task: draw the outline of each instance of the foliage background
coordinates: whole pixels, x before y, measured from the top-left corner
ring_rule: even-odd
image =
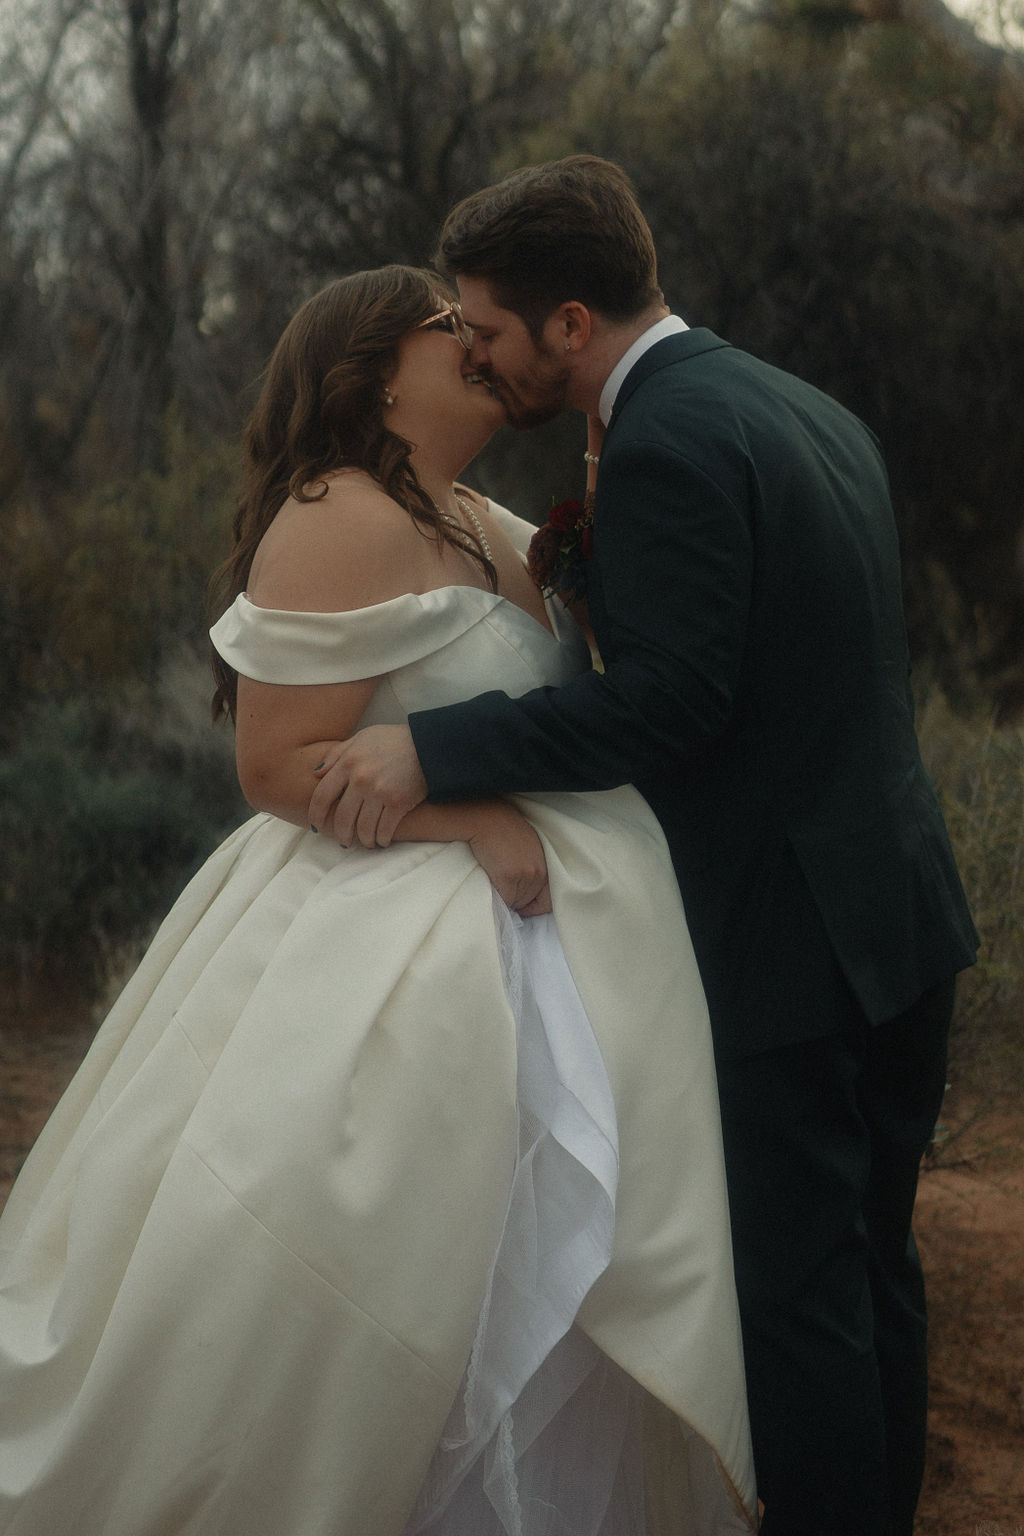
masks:
[[[239,429],[264,360],[293,309],[334,275],[393,259],[428,263],[444,212],[458,197],[519,164],[584,149],[620,160],[634,177],[658,242],[667,299],[683,316],[836,394],[876,430],[887,453],[904,551],[908,619],[923,701],[925,748],[939,778],[987,947],[962,1011],[967,1032],[997,1017],[1007,1051],[1019,1040],[1021,903],[1019,861],[1024,754],[1015,722],[1024,703],[1024,90],[1019,8],[989,12],[982,32],[935,0],[222,0],[0,0],[0,967],[23,981],[66,974],[98,986],[221,833],[245,814],[234,785],[229,734],[207,726],[204,583],[227,546]],[[581,427],[568,419],[525,437],[501,432],[473,467],[477,485],[532,517],[579,488]]]

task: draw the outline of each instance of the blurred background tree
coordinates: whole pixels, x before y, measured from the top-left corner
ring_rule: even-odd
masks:
[[[227,547],[239,429],[265,358],[296,305],[335,275],[392,260],[429,263],[444,212],[461,196],[519,164],[581,150],[608,155],[630,170],[654,228],[668,301],[687,318],[836,394],[880,434],[889,463],[905,555],[908,612],[919,673],[959,710],[1012,719],[1024,705],[1024,86],[1018,0],[988,14],[983,30],[932,0],[364,0],[0,0],[0,792],[0,965],[53,970],[101,953],[97,924],[116,937],[147,926],[157,901],[243,809],[233,789],[229,735],[206,726],[205,579]],[[535,519],[579,485],[581,425],[568,419],[532,434],[500,433],[474,466],[475,483]]]

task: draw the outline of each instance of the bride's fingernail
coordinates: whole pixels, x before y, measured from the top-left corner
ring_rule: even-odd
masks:
[[[313,771],[318,773],[325,766],[325,762],[322,762],[316,766]]]
[[[317,826],[310,824],[310,829],[314,834],[318,834],[319,830]]]

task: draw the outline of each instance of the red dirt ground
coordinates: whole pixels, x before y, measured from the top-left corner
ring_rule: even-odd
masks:
[[[992,1106],[970,1130],[940,1149],[946,1165],[925,1169],[919,1189],[916,1231],[929,1286],[931,1381],[929,1464],[916,1530],[919,1536],[1020,1536],[1024,1529],[1024,1112],[1019,1101]],[[955,1130],[958,1106],[946,1106],[945,1121]]]
[[[939,1165],[927,1167],[922,1176],[916,1228],[930,1287],[932,1396],[928,1467],[915,1536],[1024,1536],[1024,1108],[1013,1102],[991,1106],[974,1126],[945,1142]],[[87,1048],[92,1032],[88,1008],[77,999],[59,996],[27,1006],[8,990],[0,992],[0,1206],[26,1153]],[[945,1106],[944,1120],[954,1134],[972,1109],[952,1102]]]

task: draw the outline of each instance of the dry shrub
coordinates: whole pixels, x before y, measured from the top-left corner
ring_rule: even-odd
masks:
[[[959,1093],[983,1109],[1007,1094],[1018,1095],[1024,1083],[1024,765],[1024,727],[995,725],[987,715],[959,716],[938,692],[929,696],[920,711],[918,724],[923,757],[940,796],[965,889],[981,939],[978,964],[960,978],[951,1045],[950,1080]]]

